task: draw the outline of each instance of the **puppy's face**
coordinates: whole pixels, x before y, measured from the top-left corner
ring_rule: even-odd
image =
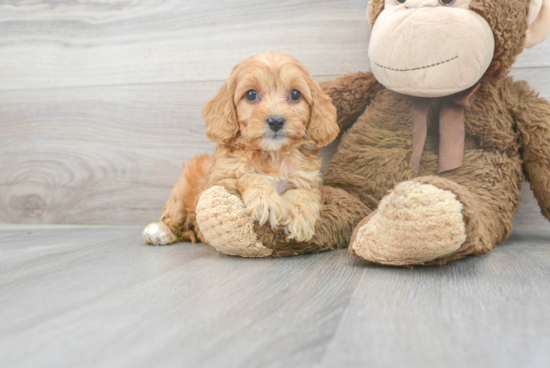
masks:
[[[294,146],[304,141],[310,141],[320,147],[329,143],[337,137],[336,111],[330,101],[302,64],[290,56],[273,52],[269,52],[245,59],[237,65],[216,96],[205,105],[203,112],[207,125],[207,136],[219,143],[227,143],[234,140],[251,148],[270,151],[276,151]]]
[[[234,97],[240,132],[243,143],[254,148],[273,151],[294,145],[307,138],[307,128],[311,111],[312,97],[306,76],[302,67],[295,62],[292,58],[274,54],[268,55],[263,54],[245,61],[240,67]]]

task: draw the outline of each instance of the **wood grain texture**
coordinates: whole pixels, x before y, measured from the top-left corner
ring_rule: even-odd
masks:
[[[20,231],[0,231],[1,251],[10,254],[9,259],[0,259],[0,360],[9,366],[32,367],[39,362],[41,367],[66,366],[134,366],[236,367],[255,366],[259,360],[268,366],[278,365],[282,357],[292,366],[307,365],[320,357],[339,321],[362,270],[350,264],[352,260],[346,252],[291,258],[285,260],[233,258],[221,255],[209,246],[187,244],[165,247],[153,247],[142,244],[139,227],[27,229]]]
[[[548,244],[550,230],[546,227],[516,230],[510,238],[488,255],[470,258],[441,267],[396,270],[382,267],[366,267],[360,281],[332,342],[325,355],[324,366],[360,367],[364,366],[397,367],[547,367],[550,363],[550,319],[550,290],[548,286],[550,255]]]
[[[83,88],[2,92],[0,103],[3,107],[0,122],[4,143],[0,147],[1,162],[0,167],[0,222],[77,223],[105,224],[114,223],[144,223],[158,216],[172,186],[178,180],[181,163],[196,154],[211,151],[215,145],[205,137],[204,124],[200,113],[202,104],[215,92],[221,83],[215,82],[199,83]]]
[[[514,65],[514,68],[531,68],[550,67],[550,39],[547,39],[540,44],[530,49],[526,49],[518,56]]]
[[[225,79],[235,64],[245,57],[273,49],[297,57],[316,75],[342,74],[347,71],[364,70],[368,65],[367,49],[369,30],[365,17],[366,0],[341,1],[335,0],[284,0],[274,2],[270,0],[185,0],[153,0],[135,1],[129,0],[101,1],[32,1],[0,1],[0,90],[78,86],[181,82]]]
[[[191,82],[154,85],[118,86],[21,91],[5,91],[0,93],[2,142],[0,149],[0,222],[21,223],[145,224],[159,217],[163,206],[179,176],[181,164],[196,154],[213,152],[214,144],[206,138],[204,123],[200,113],[202,106],[219,88],[221,82]],[[322,152],[334,153],[334,144]]]
[[[516,230],[509,240],[488,255],[473,257],[441,267],[406,269],[381,267],[353,259],[346,250],[280,259],[246,259],[221,255],[207,245],[182,243],[173,246],[157,247],[141,244],[140,227],[40,226],[0,225],[0,362],[7,367],[250,367],[500,367],[547,367],[550,363],[550,290],[547,286],[550,281],[550,229],[544,226]]]

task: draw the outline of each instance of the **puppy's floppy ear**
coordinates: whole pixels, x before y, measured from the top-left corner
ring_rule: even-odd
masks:
[[[236,108],[234,102],[234,94],[236,86],[236,74],[237,67],[235,67],[230,76],[223,84],[215,96],[208,101],[204,106],[202,110],[202,114],[205,120],[206,128],[206,134],[209,139],[217,143],[222,144],[230,142],[237,134],[239,130],[238,120]]]
[[[317,147],[322,147],[328,145],[338,136],[340,129],[337,123],[337,113],[336,109],[332,103],[330,97],[326,95],[320,86],[308,72],[310,92],[312,97],[310,117],[308,128],[308,137],[314,142]]]

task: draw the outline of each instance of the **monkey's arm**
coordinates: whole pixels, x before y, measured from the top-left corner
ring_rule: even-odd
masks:
[[[538,93],[532,90],[526,82],[518,82],[515,84],[519,97],[519,102],[515,107],[513,112],[515,116],[521,145],[521,152],[523,156],[525,172],[534,194],[537,199],[543,215],[550,220],[550,103],[545,99],[538,97]]]
[[[320,83],[323,89],[331,98],[333,103],[337,110],[338,123],[342,131],[349,128],[364,111],[379,91],[384,88],[374,77],[373,72],[358,72],[339,77],[333,80]]]

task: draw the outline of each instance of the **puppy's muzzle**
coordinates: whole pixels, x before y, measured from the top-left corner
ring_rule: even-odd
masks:
[[[277,132],[283,128],[285,123],[285,118],[281,116],[275,115],[277,116],[269,116],[266,121],[266,122],[272,131]]]

